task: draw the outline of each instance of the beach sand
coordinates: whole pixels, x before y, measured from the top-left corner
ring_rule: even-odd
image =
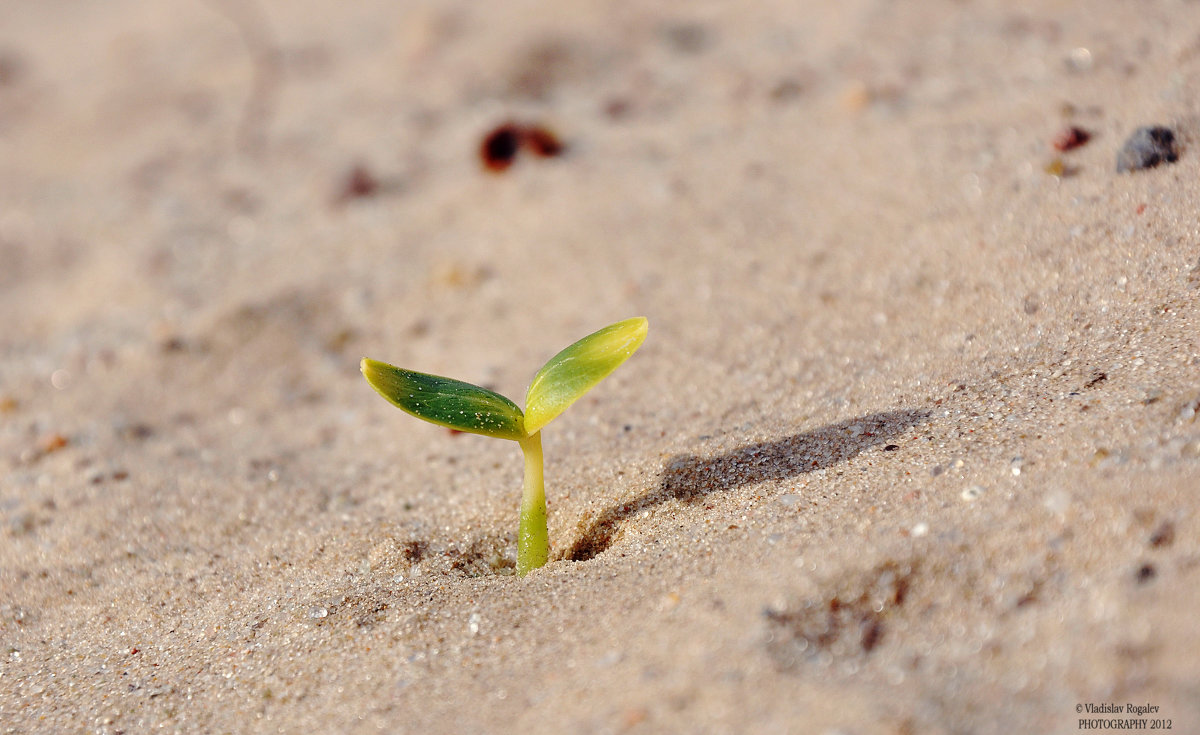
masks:
[[[1185,1],[1012,4],[995,0],[913,3],[539,3],[117,1],[0,4],[0,732],[785,733],[856,734],[1074,732],[1112,718],[1168,721],[1177,733],[1199,730],[1200,488],[1200,12]],[[358,373],[362,356],[485,385],[520,402],[536,368],[568,343],[612,321],[644,314],[650,338],[631,360],[544,430],[552,561],[523,579],[512,575],[522,468],[517,444],[424,425],[381,400]],[[481,165],[481,140],[504,122],[546,127],[564,143],[559,156],[522,149],[502,173]],[[1126,138],[1146,124],[1174,130],[1178,161],[1118,175],[1115,160]],[[1085,144],[1059,152],[1071,127],[1087,132]]]

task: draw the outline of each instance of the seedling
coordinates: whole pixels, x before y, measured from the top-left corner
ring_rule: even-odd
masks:
[[[649,321],[639,316],[612,324],[580,340],[555,355],[535,375],[527,392],[524,411],[503,395],[469,383],[407,370],[364,357],[360,367],[369,384],[385,399],[415,417],[456,430],[516,441],[524,455],[524,486],[519,518],[517,573],[522,576],[546,563],[549,552],[546,503],[540,430],[630,357],[646,339]]]

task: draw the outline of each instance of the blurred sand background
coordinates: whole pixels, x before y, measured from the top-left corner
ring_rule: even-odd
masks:
[[[825,733],[855,734],[1077,732],[1081,703],[1153,704],[1178,733],[1200,730],[1200,544],[1197,539],[1200,474],[1200,5],[1194,2],[956,2],[568,3],[0,0],[0,732]],[[512,577],[521,463],[516,445],[424,425],[381,401],[357,373],[362,355],[486,385],[519,400],[536,367],[570,341],[633,314],[650,318],[650,337],[638,355],[544,431],[553,561],[525,579]],[[549,127],[567,147],[559,157],[520,156],[504,174],[484,171],[477,154],[487,130],[510,119]],[[1180,139],[1178,163],[1118,176],[1114,157],[1135,127],[1169,125]],[[1091,133],[1086,145],[1060,153],[1050,143],[1070,125]]]

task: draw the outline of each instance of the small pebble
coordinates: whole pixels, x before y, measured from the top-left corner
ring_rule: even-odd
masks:
[[[334,198],[334,204],[344,204],[350,200],[370,197],[378,193],[380,186],[380,181],[365,164],[357,163],[350,168],[342,177],[337,187]]]
[[[1175,530],[1174,525],[1171,521],[1167,520],[1161,523],[1149,537],[1149,544],[1153,547],[1168,547],[1172,545],[1175,539]]]
[[[504,124],[494,129],[487,134],[480,145],[480,157],[486,169],[497,172],[506,170],[514,161],[520,146],[521,138],[521,130],[515,124]]]
[[[552,157],[560,155],[564,149],[564,145],[554,132],[540,126],[532,126],[525,129],[524,145],[530,152],[542,157]]]
[[[57,433],[50,433],[41,437],[38,441],[37,445],[38,451],[44,454],[48,454],[68,446],[69,440],[64,436]]]
[[[967,486],[961,493],[961,496],[964,501],[972,502],[980,497],[984,494],[985,490],[982,486],[977,485]]]
[[[143,423],[137,423],[129,424],[122,422],[114,423],[114,429],[121,438],[128,440],[146,440],[154,435],[154,429],[150,425]]]
[[[1173,130],[1160,126],[1149,126],[1139,128],[1127,139],[1117,156],[1116,169],[1119,174],[1136,170],[1152,168],[1164,162],[1172,163],[1178,160]]]
[[[1151,564],[1144,564],[1136,571],[1136,579],[1138,583],[1145,584],[1153,580],[1157,575],[1157,569]]]
[[[1024,461],[1022,457],[1014,457],[1010,462],[1010,471],[1013,476],[1019,476],[1022,472]]]
[[[69,386],[72,376],[66,369],[57,369],[52,372],[50,378],[51,385],[58,390],[62,390]]]
[[[1059,132],[1052,140],[1052,145],[1055,150],[1062,152],[1068,151],[1086,144],[1090,138],[1090,134],[1084,129],[1075,126],[1071,126]]]
[[[1183,422],[1192,422],[1195,420],[1198,410],[1200,410],[1200,399],[1185,404],[1182,408],[1181,408],[1176,420]]]
[[[1078,72],[1085,72],[1090,70],[1093,65],[1093,56],[1089,49],[1085,47],[1078,47],[1071,50],[1068,55],[1066,61],[1068,67],[1071,71]]]
[[[497,173],[505,171],[514,163],[519,151],[523,149],[540,157],[553,157],[561,155],[566,147],[554,132],[541,125],[527,125],[509,122],[498,126],[489,132],[480,144],[479,155],[485,169]]]

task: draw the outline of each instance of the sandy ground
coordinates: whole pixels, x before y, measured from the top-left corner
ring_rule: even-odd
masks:
[[[1200,502],[1200,8],[1194,2],[1009,2],[657,3],[300,2],[3,0],[0,20],[0,732],[1077,733],[1088,704],[1157,707],[1093,717],[1165,719],[1176,732],[1200,732]],[[479,383],[519,399],[537,366],[563,346],[606,323],[637,314],[650,318],[650,339],[632,360],[544,431],[553,561],[524,579],[512,575],[522,459],[515,444],[426,426],[381,401],[357,372],[362,355]],[[504,174],[483,171],[477,150],[488,129],[509,119],[550,127],[567,146],[560,157],[521,155]],[[1118,176],[1116,151],[1137,126],[1169,125],[1179,138],[1179,162]],[[1090,133],[1086,145],[1061,153],[1050,145],[1070,125]]]

